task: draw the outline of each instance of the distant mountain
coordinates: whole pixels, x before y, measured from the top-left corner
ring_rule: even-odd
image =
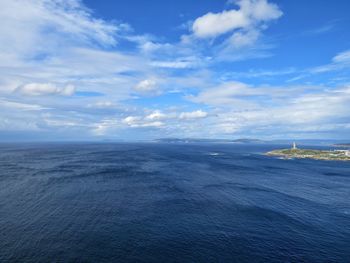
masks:
[[[278,140],[273,140],[269,141],[272,143],[281,144],[292,144],[290,143],[295,142],[299,145],[310,145],[329,146],[334,146],[337,144],[344,144],[341,142],[343,142],[342,140],[326,139],[286,139],[282,140],[276,139]]]
[[[226,139],[220,139],[198,138],[161,138],[154,140],[154,142],[173,143],[221,143],[244,144],[268,144],[266,143],[275,144],[286,144],[290,145],[295,142],[299,145],[315,145],[324,146],[345,147],[350,147],[350,143],[344,143],[340,140],[322,139],[296,139],[274,140],[264,140],[253,138]]]
[[[227,142],[227,140],[213,139],[189,138],[161,138],[154,141],[158,142],[173,143],[193,143],[208,142],[212,143],[217,142]]]
[[[338,147],[350,147],[350,143],[336,143],[338,144],[334,144],[333,146]]]
[[[257,139],[250,139],[246,138],[238,139],[230,140],[232,139],[214,139],[196,138],[159,138],[161,139],[156,139],[155,142],[175,143],[264,143],[265,141]]]
[[[258,139],[253,139],[245,138],[241,138],[243,139],[238,139],[232,140],[232,142],[237,143],[264,143],[265,141]]]

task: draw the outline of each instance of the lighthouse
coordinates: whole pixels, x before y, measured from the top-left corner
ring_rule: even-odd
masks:
[[[292,149],[295,150],[297,149],[297,146],[295,142],[293,142]]]

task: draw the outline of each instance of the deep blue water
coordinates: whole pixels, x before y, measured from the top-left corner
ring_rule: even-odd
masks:
[[[333,161],[297,160],[283,160],[262,155],[265,151],[281,147],[268,145],[201,144],[104,144],[0,144],[0,262],[257,262],[350,262],[350,163]]]

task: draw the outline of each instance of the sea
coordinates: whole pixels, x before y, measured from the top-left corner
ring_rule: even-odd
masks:
[[[0,143],[0,262],[323,262],[350,262],[350,162],[301,159],[283,159],[263,155],[267,151],[291,146],[284,145],[217,143],[107,143]]]

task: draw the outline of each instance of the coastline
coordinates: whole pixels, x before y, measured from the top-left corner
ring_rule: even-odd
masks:
[[[270,156],[282,157],[286,159],[312,159],[317,160],[338,161],[350,161],[350,157],[348,154],[347,156],[347,151],[336,150],[332,151],[328,150],[324,150],[304,149],[276,149],[278,150],[273,150],[265,153],[265,155]]]

